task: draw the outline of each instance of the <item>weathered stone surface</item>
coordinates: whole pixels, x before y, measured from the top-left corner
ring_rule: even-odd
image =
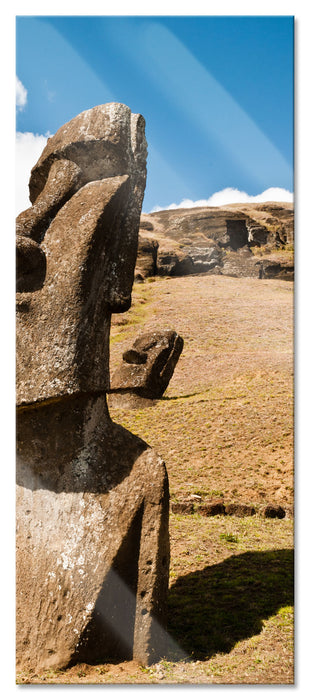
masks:
[[[198,511],[200,515],[207,516],[221,515],[225,515],[225,508],[223,499],[219,499],[207,502],[206,502],[198,507]]]
[[[254,203],[226,205],[218,207],[200,207],[160,211],[149,214],[141,214],[140,230],[143,236],[143,230],[149,230],[159,242],[167,238],[185,246],[205,243],[208,248],[211,241],[222,245],[229,244],[235,249],[248,243],[254,238],[256,232],[267,230],[267,242],[271,243],[276,241],[280,236],[283,243],[292,243],[294,230],[294,209],[293,204],[268,202],[259,204]],[[263,241],[257,240],[257,244]]]
[[[84,183],[81,170],[78,165],[66,159],[62,158],[51,163],[46,182],[41,192],[39,193],[33,206],[21,213],[16,220],[16,232],[24,236],[28,236],[40,243],[41,242],[48,227],[57,212]]]
[[[270,504],[264,508],[263,512],[263,516],[266,518],[277,518],[281,519],[285,517],[286,513],[284,508],[278,505]]]
[[[223,259],[222,274],[234,277],[247,277],[260,278],[260,271],[261,261],[254,256],[248,248],[244,248],[237,251],[229,251]]]
[[[17,294],[17,400],[19,405],[83,391],[96,391],[109,389],[109,371],[108,362],[103,362],[101,357],[108,356],[109,330],[109,314],[130,306],[134,258],[130,247],[127,255],[133,259],[125,265],[126,244],[122,237],[122,227],[124,216],[131,195],[130,178],[126,175],[87,184],[76,193],[57,214],[46,233],[41,247],[46,256],[47,264],[45,283],[41,290],[29,296],[25,293]]]
[[[249,222],[247,226],[248,236],[248,241],[251,246],[259,246],[266,245],[270,236],[269,237],[269,232],[266,226],[259,225],[258,223],[253,222]]]
[[[131,115],[129,108],[124,105],[108,104],[86,111],[61,128],[48,142],[38,162],[32,170],[29,187],[34,207],[19,216],[18,233],[42,241],[41,248],[47,259],[46,279],[40,294],[27,296],[28,289],[19,286],[17,325],[17,402],[21,404],[79,391],[95,391],[107,389],[109,385],[109,362],[103,363],[101,357],[106,355],[109,338],[109,313],[129,309],[137,250],[139,221],[146,176],[146,144],[144,134],[144,119],[139,115]],[[67,169],[76,176],[77,170],[82,173],[75,182],[78,190],[63,206],[63,192],[70,193],[71,181]],[[36,215],[32,218],[32,209],[37,207],[44,208],[44,222],[40,231]],[[48,216],[54,216],[46,232],[45,227]],[[60,171],[64,164],[66,169],[63,179]],[[29,225],[34,221],[34,231]]]
[[[137,394],[142,397],[152,399],[160,398],[166,389],[173,374],[176,365],[183,348],[183,339],[173,330],[152,331],[142,335],[135,340],[132,347],[123,354],[123,362],[121,366],[114,374],[111,381],[111,392],[128,392]]]
[[[146,147],[143,118],[122,105],[104,105],[88,111],[60,129],[50,141],[32,172],[30,187],[34,209],[39,200],[45,214],[29,212],[19,219],[18,247],[21,271],[18,275],[17,320],[17,577],[17,664],[19,668],[63,667],[76,661],[103,662],[107,658],[134,658],[149,664],[165,651],[165,625],[169,559],[168,521],[169,501],[167,473],[163,462],[144,442],[110,421],[105,393],[109,387],[109,333],[111,313],[129,307],[137,248],[138,228],[145,178]],[[59,167],[60,159],[76,164],[83,174],[84,184],[64,203]],[[52,191],[52,208],[48,208],[48,181],[55,165],[61,192]],[[47,213],[52,219],[47,228]]]
[[[259,277],[254,260],[245,262],[240,256],[246,251],[250,256],[252,248],[268,246],[272,249],[281,249],[293,243],[294,229],[294,210],[292,204],[267,202],[262,204],[238,204],[219,207],[198,207],[155,212],[150,214],[142,214],[140,224],[140,234],[142,238],[147,230],[148,240],[152,238],[158,243],[157,266],[157,275],[183,275],[200,273],[209,274],[221,274],[240,277]],[[284,279],[291,279],[289,271],[282,269],[275,273]],[[230,258],[229,253],[235,253],[235,258]]]
[[[191,274],[194,272],[194,265],[191,257],[179,251],[161,251],[160,248],[157,257],[157,274],[160,276],[181,276]]]
[[[262,262],[263,277],[267,279],[277,278],[292,281],[294,280],[294,265],[286,262],[270,260],[267,259]]]
[[[256,511],[254,507],[249,505],[241,504],[231,503],[226,505],[225,506],[225,514],[228,515],[233,515],[241,517],[254,516]]]
[[[171,511],[176,514],[192,514],[194,511],[194,504],[190,502],[186,501],[183,502],[171,503]]]
[[[46,258],[43,250],[36,242],[29,238],[17,235],[16,240],[16,286],[17,292],[25,292],[36,291],[42,287],[45,279],[46,271]]]
[[[139,234],[138,248],[136,270],[136,277],[140,274],[143,278],[153,276],[157,273],[157,258],[158,242],[155,240],[149,239],[140,235]]]
[[[163,651],[164,635],[159,625],[165,625],[168,564],[169,560],[168,531],[168,483],[164,464],[145,443],[110,421],[104,396],[90,399],[82,396],[25,410],[18,418],[17,505],[17,662],[19,667],[62,667],[75,660],[102,662],[107,658],[137,658],[145,663]]]
[[[193,247],[191,246],[186,249],[193,263],[193,273],[209,272],[214,267],[222,264],[223,255],[223,251],[218,247],[214,246],[206,247],[197,246]]]
[[[132,113],[126,105],[115,103],[97,106],[80,114],[60,128],[54,136],[49,139],[38,161],[32,170],[29,183],[30,201],[34,204],[46,185],[52,163],[60,159],[65,159],[77,165],[82,174],[82,184],[89,182],[127,174],[135,176],[136,184],[139,188],[142,202],[146,178],[145,162],[146,154],[146,143],[144,135],[144,118],[140,115]]]

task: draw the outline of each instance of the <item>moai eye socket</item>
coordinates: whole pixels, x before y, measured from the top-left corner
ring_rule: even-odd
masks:
[[[45,279],[46,271],[46,259],[45,254],[41,247],[34,241],[32,239],[22,236],[16,236],[16,292],[32,292],[42,288]]]

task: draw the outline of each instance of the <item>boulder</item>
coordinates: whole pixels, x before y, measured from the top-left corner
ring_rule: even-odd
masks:
[[[248,221],[247,225],[248,235],[248,241],[251,246],[256,246],[260,247],[266,244],[270,238],[269,230],[264,226],[252,221]]]
[[[223,499],[219,499],[215,500],[212,500],[204,503],[198,507],[198,513],[201,515],[206,516],[225,515],[225,508]]]
[[[168,385],[183,348],[183,339],[174,330],[155,330],[146,333],[138,337],[134,342],[132,347],[123,353],[123,363],[113,376],[111,382],[111,393],[127,393],[134,394],[147,399],[158,399],[162,396]]]
[[[185,514],[189,515],[193,513],[194,511],[194,504],[190,502],[186,501],[183,502],[171,503],[171,509],[172,513],[179,514]]]
[[[290,281],[294,281],[294,265],[290,263],[279,260],[274,259],[272,260],[266,259],[262,261],[262,268],[263,272],[262,276],[267,279],[271,279],[275,278],[282,279]]]
[[[285,510],[284,508],[278,505],[270,504],[264,508],[263,512],[263,516],[266,518],[277,518],[282,519],[286,516]]]
[[[50,139],[31,175],[30,188],[34,208],[39,199],[45,213],[39,226],[40,212],[30,212],[19,218],[18,252],[22,271],[18,278],[17,307],[17,439],[16,640],[18,669],[62,668],[74,663],[103,663],[108,659],[134,658],[147,665],[165,654],[169,550],[168,522],[169,508],[168,478],[164,463],[147,444],[110,420],[105,394],[109,388],[109,334],[111,313],[129,308],[137,249],[139,220],[146,172],[146,146],[143,116],[132,114],[126,105],[102,105],[79,115]],[[78,189],[70,196],[68,187],[62,188],[61,168],[70,173],[70,163],[75,163],[82,174]],[[53,191],[49,208],[49,181],[55,167],[61,192]]]
[[[225,514],[228,515],[234,515],[240,517],[244,517],[251,516],[255,515],[256,512],[255,507],[243,504],[230,503],[230,504],[225,505]]]
[[[220,247],[215,246],[207,247],[202,247],[198,245],[194,247],[192,246],[187,249],[187,251],[190,256],[193,263],[193,272],[196,273],[208,272],[217,266],[221,265],[223,257],[223,252]]]

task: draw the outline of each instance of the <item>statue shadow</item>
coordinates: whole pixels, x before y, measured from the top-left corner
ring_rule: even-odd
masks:
[[[219,564],[213,565],[178,578],[171,588],[169,594],[168,633],[189,658],[200,660],[205,660],[218,653],[228,653],[237,642],[260,633],[263,627],[263,621],[275,614],[282,607],[292,605],[294,600],[294,550],[284,549],[259,552],[249,552],[239,555],[234,555]]]
[[[184,399],[193,397],[198,395],[202,392],[195,392],[193,393],[186,394],[175,396],[169,396],[163,395],[160,399],[160,401],[170,401],[180,399]]]

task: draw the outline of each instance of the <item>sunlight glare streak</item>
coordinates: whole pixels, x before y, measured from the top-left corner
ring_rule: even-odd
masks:
[[[217,139],[225,150],[256,180],[258,185],[266,183],[266,171],[268,171],[270,182],[276,185],[280,176],[292,183],[292,169],[284,157],[254,121],[221,85],[199,62],[181,42],[166,28],[155,22],[145,24],[140,36],[141,47],[151,60],[150,77],[159,84],[168,99],[179,107],[189,117],[194,128],[199,128],[202,133]]]

